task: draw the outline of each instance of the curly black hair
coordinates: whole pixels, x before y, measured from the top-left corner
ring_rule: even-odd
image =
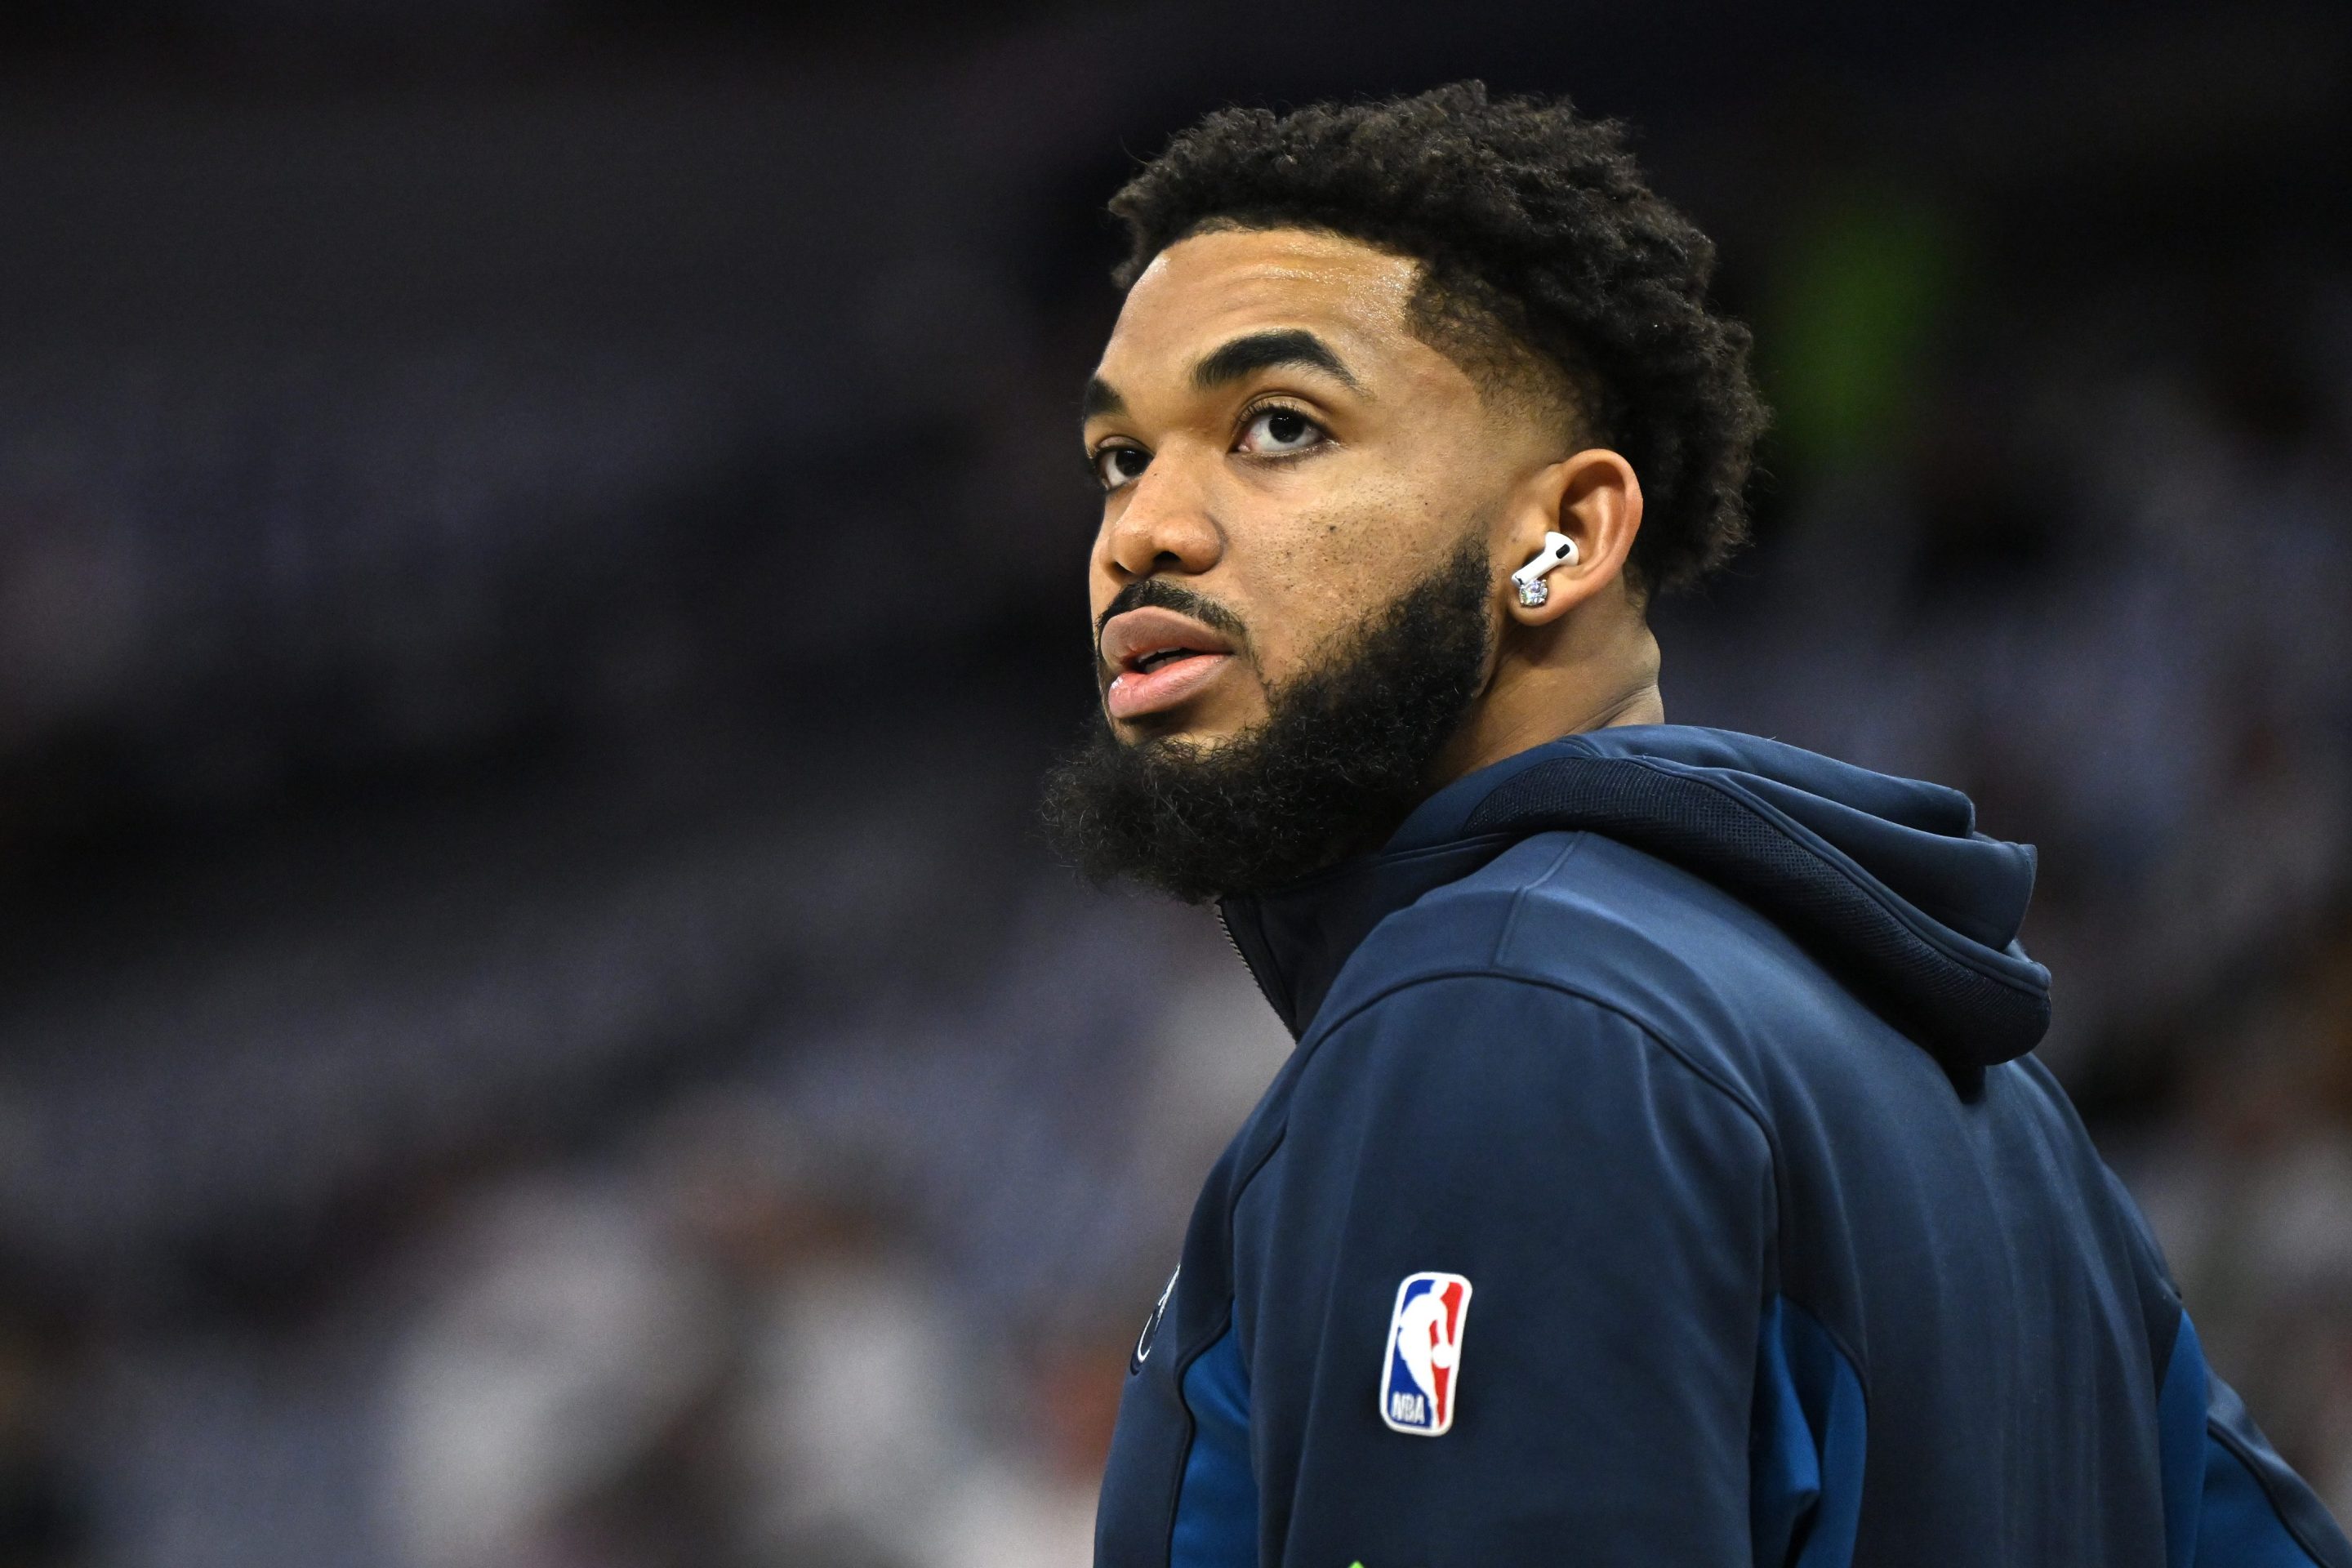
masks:
[[[1581,119],[1564,98],[1489,97],[1483,83],[1469,80],[1382,101],[1313,105],[1285,113],[1238,107],[1216,111],[1175,137],[1108,205],[1129,230],[1130,252],[1113,276],[1124,290],[1167,246],[1209,228],[1307,227],[1354,238],[1424,264],[1412,329],[1489,384],[1537,374],[1541,390],[1569,404],[1585,438],[1622,451],[1642,479],[1646,509],[1632,561],[1639,587],[1664,592],[1690,584],[1719,565],[1747,536],[1742,489],[1766,412],[1748,372],[1748,331],[1706,304],[1715,248],[1689,220],[1647,188],[1618,122]]]

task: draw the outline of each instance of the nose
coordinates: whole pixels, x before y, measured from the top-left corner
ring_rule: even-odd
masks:
[[[1161,451],[1129,486],[1128,493],[1107,522],[1102,535],[1100,559],[1111,576],[1121,584],[1157,574],[1199,575],[1212,569],[1223,555],[1223,535],[1214,518],[1206,483],[1182,452]]]

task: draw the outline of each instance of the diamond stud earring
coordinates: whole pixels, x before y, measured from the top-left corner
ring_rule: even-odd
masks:
[[[1531,581],[1516,581],[1518,601],[1522,606],[1539,607],[1549,601],[1549,585],[1547,581],[1540,577]]]

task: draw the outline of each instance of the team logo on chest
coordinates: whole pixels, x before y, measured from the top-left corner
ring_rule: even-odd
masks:
[[[1451,1427],[1456,1404],[1462,1339],[1472,1287],[1466,1277],[1449,1273],[1424,1272],[1409,1275],[1400,1286],[1389,1330],[1380,1392],[1380,1415],[1395,1431],[1435,1436]]]

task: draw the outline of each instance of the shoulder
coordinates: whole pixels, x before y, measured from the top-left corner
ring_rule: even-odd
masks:
[[[1370,986],[1444,970],[1485,969],[1569,984],[1604,1001],[1630,1001],[1611,992],[1612,984],[1645,971],[1685,974],[1738,949],[1773,962],[1793,955],[1797,949],[1774,923],[1701,877],[1602,836],[1559,830],[1522,838],[1473,874],[1434,889],[1382,921],[1351,957],[1334,991],[1362,997]]]
[[[1235,1193],[1229,1213],[1245,1270],[1275,1268],[1300,1237],[1364,1237],[1368,1245],[1430,1238],[1441,1264],[1390,1257],[1387,1280],[1430,1266],[1499,1279],[1537,1253],[1576,1257],[1597,1277],[1636,1282],[1665,1254],[1710,1257],[1744,1280],[1765,1266],[1780,1210],[1779,1160],[1766,1128],[1744,1103],[1625,1016],[1552,985],[1489,973],[1425,977],[1395,988],[1305,1045],[1266,1160]]]
[[[1738,1083],[1617,1006],[1549,979],[1485,967],[1420,974],[1391,985],[1317,1030],[1304,1045],[1286,1108],[1288,1135],[1386,1142],[1406,1138],[1428,1150],[1450,1145],[1487,1160],[1518,1149],[1556,1168],[1569,1149],[1588,1170],[1608,1163],[1612,1150],[1646,1163],[1679,1150],[1666,1163],[1695,1162],[1762,1173],[1774,1163],[1763,1118]]]
[[[1426,980],[1475,975],[1555,990],[1635,1026],[1709,1079],[1750,1085],[1755,1077],[1748,1021],[1765,1016],[1813,1021],[1824,1006],[1845,1012],[1853,1004],[1779,927],[1713,884],[1649,855],[1595,834],[1553,831],[1520,840],[1474,874],[1433,891],[1383,921],[1351,956],[1319,1013],[1307,1042]]]

